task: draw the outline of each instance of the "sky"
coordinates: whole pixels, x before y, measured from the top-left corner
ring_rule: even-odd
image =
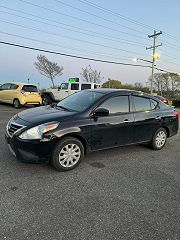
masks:
[[[133,58],[139,58],[151,60],[152,56],[152,51],[145,48],[152,46],[153,39],[148,37],[154,30],[163,32],[156,40],[157,44],[163,43],[156,51],[160,54],[160,59],[156,61],[157,67],[173,72],[180,73],[180,17],[179,13],[180,7],[180,0],[173,0],[169,1],[161,0],[153,0],[149,1],[145,0],[113,0],[109,1],[105,0],[51,0],[47,1],[39,0],[0,0],[0,41],[2,41],[34,47],[68,54],[104,60],[136,64],[134,63]],[[109,78],[119,80],[124,83],[130,83],[141,82],[145,85],[151,73],[151,68],[144,68],[95,62],[46,53],[43,53],[48,59],[64,67],[63,75],[55,79],[56,86],[72,77],[81,77],[82,68],[84,68],[90,64],[92,68],[100,71],[104,82]],[[8,81],[25,82],[29,79],[31,83],[35,84],[39,83],[42,88],[50,86],[50,80],[43,76],[36,70],[34,66],[37,56],[40,52],[0,44],[0,84]],[[148,65],[150,64],[139,60],[137,64]]]

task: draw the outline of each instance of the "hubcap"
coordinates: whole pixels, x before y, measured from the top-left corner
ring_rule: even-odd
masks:
[[[155,139],[157,147],[160,148],[165,144],[166,139],[166,135],[164,131],[160,131],[157,135],[156,137],[156,141]]]
[[[14,103],[15,108],[16,108],[20,105],[19,104],[18,100],[15,100]]]
[[[48,101],[47,98],[43,98],[43,105],[48,105]]]
[[[81,156],[81,151],[78,145],[74,144],[68,144],[64,146],[61,150],[59,154],[59,163],[64,167],[68,168],[74,166],[79,160]]]

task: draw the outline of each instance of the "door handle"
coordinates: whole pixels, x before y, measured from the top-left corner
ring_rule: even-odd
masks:
[[[127,119],[126,119],[122,122],[127,123],[131,122]]]
[[[162,118],[159,116],[158,116],[154,119],[159,120]]]

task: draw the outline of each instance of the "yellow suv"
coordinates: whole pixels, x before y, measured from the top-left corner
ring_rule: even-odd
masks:
[[[36,105],[40,105],[42,102],[42,100],[37,88],[35,85],[22,83],[16,83],[12,82],[14,83],[6,83],[1,85],[0,88],[0,102],[8,103],[13,104],[14,108],[18,108],[22,105],[31,104]]]

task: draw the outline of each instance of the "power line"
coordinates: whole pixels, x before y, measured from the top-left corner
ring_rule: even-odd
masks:
[[[14,37],[23,39],[28,40],[35,42],[42,43],[48,45],[62,48],[75,51],[78,52],[82,52],[78,49],[80,48],[75,48],[69,47],[62,45],[41,40],[28,37],[25,37],[21,35],[14,34],[1,31],[0,32],[2,34],[6,34],[4,35],[12,36]],[[126,57],[128,56],[124,56],[114,55],[116,54],[109,55],[106,53],[97,52],[88,50],[88,51],[84,49],[83,50],[81,49],[83,52],[84,54],[84,52],[89,54],[93,54],[94,56],[94,54],[98,56],[109,57],[113,59],[120,60],[128,60],[130,59]],[[164,61],[177,66],[179,67],[180,66],[176,64],[176,63],[164,60],[163,59],[163,63]]]
[[[50,34],[48,35],[53,35],[64,38],[69,39],[69,36],[64,36],[66,35],[59,34],[52,32],[49,31],[45,31],[41,29],[29,26],[28,27],[21,24],[13,23],[14,22],[5,21],[1,19],[0,20],[2,22],[16,26],[17,26],[27,29],[40,32],[43,33]],[[102,44],[97,43],[85,40],[82,40],[77,38],[71,37],[71,40],[73,40],[83,43],[81,42],[86,43],[92,45],[98,46],[106,48],[115,50],[120,51],[126,52],[128,53],[139,54],[136,52],[127,50],[119,48],[109,46]]]
[[[130,66],[146,68],[151,68],[153,67],[149,66],[139,64],[135,64],[119,62],[104,60],[92,58],[79,56],[77,55],[68,54],[54,51],[48,50],[43,49],[39,48],[32,47],[19,44],[12,43],[3,41],[0,41],[0,44],[2,44],[17,47],[32,50],[42,52],[54,54],[63,56],[75,58],[80,59],[92,61],[104,63],[114,64],[119,65]],[[169,72],[161,68],[155,68],[156,70],[160,71]]]
[[[144,46],[139,43],[133,43],[128,41],[122,40],[116,40],[110,37],[104,37],[100,35],[102,34],[95,33],[99,35],[100,36],[97,36],[93,34],[91,34],[87,32],[83,32],[78,30],[70,29],[58,26],[58,25],[53,24],[44,22],[37,20],[27,17],[21,16],[16,14],[12,14],[4,11],[0,11],[0,12],[8,14],[14,16],[24,19],[26,19],[34,22],[43,24],[55,27],[62,30],[63,29],[65,30],[74,32],[86,35],[87,37],[87,35],[92,36],[97,38],[101,37],[101,39],[109,40],[111,41],[118,42],[123,44],[134,45],[143,47],[141,46]]]
[[[42,6],[29,2],[25,0],[19,0],[19,1],[32,6],[43,9],[47,11],[48,11],[58,14],[62,16],[62,15],[68,17],[68,18],[72,18],[77,20],[85,22],[89,24],[98,26],[103,28],[106,29],[117,32],[131,36],[136,37],[142,39],[143,37],[141,36],[130,33],[129,33],[116,29],[100,24],[93,22],[80,18],[66,14],[53,9],[52,9]]]
[[[61,25],[63,25],[71,27],[82,30],[82,31],[86,31],[86,34],[85,32],[78,31],[66,28],[63,28],[69,31],[77,32],[88,35],[96,37],[99,37],[92,34],[87,33],[88,32],[84,29],[79,28],[71,25],[60,23],[62,22],[55,21],[42,17],[32,14],[30,14],[26,12],[18,10],[15,10],[11,8],[5,7],[1,5],[0,6],[1,7],[15,12],[19,12],[22,13],[26,15],[28,15],[51,22],[51,21],[57,23]],[[101,38],[116,42],[121,42],[122,44],[135,45],[144,47],[144,46],[137,42],[133,42],[126,40],[128,39],[111,38],[111,36],[104,34],[99,33],[92,31],[87,31],[98,35],[102,37]],[[36,19],[31,19],[33,18],[26,17],[11,13],[4,11],[0,11],[0,12],[14,16],[24,19],[31,20],[29,21],[37,22],[51,26],[53,26],[59,28],[61,27],[60,26],[50,23],[43,22]],[[173,55],[173,57],[167,54],[164,54],[164,56],[166,56],[172,59],[175,59],[179,60],[179,57],[177,57]],[[164,45],[170,44],[170,43],[163,41]],[[173,48],[177,47],[178,49],[178,46],[176,46]],[[105,36],[105,38],[103,37],[101,36]],[[118,41],[114,40],[117,39]],[[177,65],[176,63],[173,64]],[[170,46],[173,47],[172,45]],[[61,28],[62,30],[62,26]]]
[[[91,2],[87,0],[86,1],[84,0],[76,0],[78,1],[85,4],[100,10],[104,12],[110,13],[110,14],[118,17],[124,20],[128,21],[137,25],[145,27],[150,29],[154,29],[152,27],[148,25],[135,20],[127,17],[123,15],[116,12],[114,12],[111,10],[103,7],[97,4]]]
[[[101,33],[87,29],[79,28],[79,27],[67,24],[51,19],[50,19],[43,17],[42,17],[32,14],[19,10],[15,9],[17,10],[11,8],[0,5],[1,8],[4,8],[12,11],[15,12],[21,13],[26,15],[27,17],[27,15],[32,16],[39,19],[48,21],[49,22],[53,22],[58,24],[61,25],[67,26],[72,28],[75,29],[81,30],[90,33],[88,32],[95,34],[96,34],[102,37],[103,36],[107,37],[111,37],[111,38],[124,41],[130,43],[134,44],[141,45],[140,42],[132,41],[126,40],[128,39],[118,38],[113,36],[113,37],[109,35]],[[10,13],[8,12],[2,11],[0,12],[6,13],[10,15],[21,17],[22,17],[29,19],[26,17],[15,14]],[[33,21],[35,21],[34,19]]]
[[[40,21],[36,19],[31,19],[33,18],[26,17],[11,13],[4,11],[0,11],[0,12],[10,15],[15,16],[20,18],[29,20],[35,22],[37,22],[51,26],[53,26],[59,28],[60,28],[58,25],[53,24]],[[140,44],[139,44],[135,42],[136,43],[132,42],[129,42],[129,41],[125,39],[122,39],[116,38],[120,41],[113,40],[115,39],[108,38],[104,38],[105,39],[116,42],[120,42],[124,44],[135,45],[140,46],[144,46]],[[18,11],[19,12],[20,12],[27,15],[32,15],[38,18],[48,20],[49,22],[49,19],[37,16],[32,14],[28,14],[28,13],[22,11]],[[175,60],[178,59],[179,61],[179,57],[175,57],[173,54],[174,57],[173,57],[169,55],[164,54],[164,56],[166,56],[170,58]],[[98,37],[99,36],[94,36],[96,35],[81,32],[80,33],[96,37]],[[72,30],[67,28],[63,28],[64,29],[65,29],[69,31],[79,32],[80,31]],[[101,33],[94,32],[92,33],[98,34],[103,38]],[[17,11],[17,10],[12,9],[8,8],[6,9],[9,9],[15,11]],[[55,21],[56,22],[63,25],[62,23]],[[167,44],[163,42],[166,46]],[[173,62],[167,61],[168,62],[172,63]],[[6,8],[6,7],[3,6],[3,8]],[[104,35],[107,36],[109,37],[109,35]],[[72,27],[75,27],[73,26],[69,25]],[[176,63],[173,64],[177,65]],[[172,45],[171,47],[173,47]],[[61,28],[62,29],[62,26]],[[84,32],[84,29],[83,30]]]
[[[141,22],[125,16],[123,15],[106,8],[103,7],[97,4],[91,2],[87,0],[75,0],[85,4],[100,10],[104,12],[108,13],[114,16],[116,16],[124,20],[132,23],[136,25],[140,26],[153,30],[156,28],[149,25],[145,24]],[[173,39],[179,43],[180,41],[180,39],[177,38],[170,34],[166,33],[164,33],[164,35],[172,39]]]
[[[59,52],[48,50],[32,47],[19,44],[12,43],[3,41],[0,41],[0,44],[3,44],[16,47],[32,50],[37,51],[48,53],[64,56],[69,57],[80,59],[94,61],[98,62],[114,64],[127,66],[142,67],[146,68],[150,68],[152,67],[144,65],[136,64],[127,63],[111,61],[98,59],[86,57],[80,56],[69,54]]]
[[[62,5],[67,6],[71,8],[87,14],[89,15],[105,21],[108,22],[109,22],[122,27],[130,30],[133,31],[137,32],[141,34],[145,35],[145,33],[130,27],[128,27],[124,25],[120,24],[109,19],[107,19],[103,17],[97,15],[88,11],[80,9],[80,8],[70,5],[72,4],[65,3],[59,0],[53,0],[56,2],[61,4]]]
[[[26,37],[20,35],[8,33],[0,31],[0,33],[10,36],[11,36],[23,39],[32,41],[45,44],[53,46],[56,46],[70,50],[76,51],[80,52],[80,50],[76,48],[68,47],[58,44],[40,40],[32,38]],[[112,54],[111,56],[103,53],[99,53],[92,51],[88,51],[83,49],[83,52],[85,52],[89,54],[90,52],[90,54],[94,54],[107,57],[110,57],[114,59],[129,60],[129,58],[123,56],[121,57],[120,58],[119,55],[118,55],[113,56]],[[119,56],[117,57],[115,57],[115,56]]]

